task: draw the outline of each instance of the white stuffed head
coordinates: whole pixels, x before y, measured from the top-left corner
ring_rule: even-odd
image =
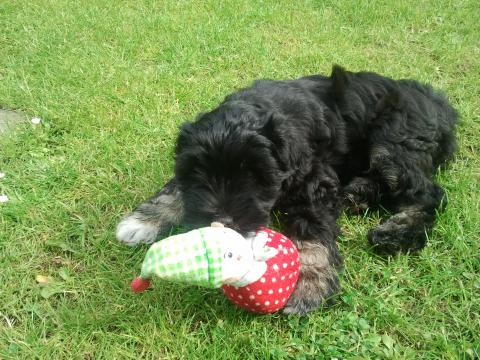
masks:
[[[239,281],[251,268],[255,260],[251,242],[246,239],[235,231],[229,228],[225,228],[223,224],[215,222],[211,224],[211,230],[206,230],[215,236],[220,236],[220,242],[222,261],[221,270],[222,274],[221,278],[223,284],[230,284]]]
[[[222,268],[222,283],[241,286],[254,281],[262,275],[266,268],[265,261],[277,254],[277,250],[266,246],[267,237],[265,233],[261,232],[246,239],[234,230],[223,227],[223,224],[214,222],[211,226],[214,232],[220,228],[222,229],[221,236],[222,238],[220,244],[223,256],[221,270]]]

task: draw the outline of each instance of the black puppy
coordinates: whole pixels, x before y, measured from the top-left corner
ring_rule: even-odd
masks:
[[[162,190],[123,219],[117,227],[117,239],[128,244],[155,241],[160,233],[179,223],[201,226],[216,220],[243,233],[249,232],[269,223],[272,210],[279,215],[285,234],[295,241],[300,253],[301,273],[297,288],[285,308],[286,313],[305,314],[320,305],[339,289],[337,272],[343,263],[335,240],[340,232],[337,219],[346,204],[360,211],[370,206],[385,207],[393,214],[368,234],[369,242],[382,253],[421,249],[425,244],[426,233],[433,227],[436,211],[445,207],[446,201],[442,188],[432,180],[435,170],[452,156],[455,149],[454,130],[458,115],[444,97],[429,86],[410,80],[394,80],[367,72],[352,73],[334,65],[331,77],[316,75],[288,81],[259,80],[251,87],[231,94],[213,111],[199,115],[196,121],[182,125],[177,142],[175,176]]]

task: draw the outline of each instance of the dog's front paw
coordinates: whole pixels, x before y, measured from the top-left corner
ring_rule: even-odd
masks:
[[[283,310],[287,314],[293,314],[303,316],[313,311],[319,307],[326,307],[332,305],[334,302],[333,295],[339,291],[340,287],[337,275],[335,271],[318,271],[321,269],[310,268],[301,272],[296,288]]]
[[[134,213],[123,218],[117,226],[116,232],[116,236],[119,241],[131,246],[141,243],[152,243],[156,240],[159,231],[158,227],[149,222],[140,220],[141,219],[136,218]]]
[[[318,241],[301,241],[297,240],[296,243],[299,253],[300,261],[300,273],[295,290],[288,301],[283,311],[288,314],[305,315],[310,312],[321,306],[328,306],[335,302],[331,297],[340,290],[338,274],[336,269],[340,267],[342,262],[336,246],[331,246],[329,249]]]
[[[378,184],[368,178],[356,177],[347,185],[343,189],[345,204],[348,210],[353,213],[358,214],[365,212],[369,207],[369,203],[375,203],[378,201],[379,193]]]

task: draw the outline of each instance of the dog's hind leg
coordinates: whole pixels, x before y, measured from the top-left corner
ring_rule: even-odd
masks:
[[[183,217],[183,201],[174,178],[164,185],[162,189],[153,196],[141,204],[132,212],[124,217],[117,226],[116,232],[116,236],[118,240],[128,245],[135,245],[139,243],[151,243],[155,242],[159,235],[167,231],[173,226],[178,225],[181,221]]]
[[[394,205],[390,207],[394,213],[377,227],[369,231],[368,238],[371,245],[373,245],[378,252],[386,254],[393,254],[400,251],[417,250],[424,247],[427,239],[427,235],[431,230],[434,224],[436,216],[436,212],[443,209],[446,204],[446,199],[444,191],[441,187],[433,182],[428,182],[422,190],[413,191],[407,190],[398,194],[391,199]]]
[[[381,156],[373,157],[371,173],[379,182],[379,186],[382,190],[381,203],[386,209],[392,212],[391,216],[375,228],[369,231],[368,236],[369,241],[379,253],[392,254],[399,251],[418,250],[425,246],[428,234],[432,228],[435,220],[437,211],[443,210],[446,205],[445,191],[433,181],[433,175],[420,164],[415,162],[416,157],[397,145],[388,152],[388,144],[383,148]]]
[[[403,95],[394,92],[385,97],[376,108],[377,116],[373,121],[369,132],[370,154],[370,168],[367,175],[378,182],[381,195],[380,204],[393,213],[391,217],[369,232],[368,237],[369,241],[379,252],[392,254],[399,251],[418,250],[425,246],[427,236],[434,224],[437,212],[443,210],[446,205],[445,191],[433,180],[436,169],[452,157],[455,147],[454,127],[457,120],[457,113],[448,103],[446,99],[435,93],[430,88],[411,81],[402,82],[403,90],[409,90]]]

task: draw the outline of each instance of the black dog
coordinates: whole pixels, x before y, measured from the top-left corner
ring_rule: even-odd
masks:
[[[337,272],[343,263],[335,241],[340,232],[336,221],[346,204],[358,210],[373,206],[386,208],[393,214],[368,234],[369,242],[382,253],[421,249],[425,245],[426,233],[432,228],[436,212],[446,205],[444,190],[432,180],[435,170],[452,156],[455,149],[454,130],[458,115],[444,97],[429,86],[410,80],[394,80],[369,72],[350,73],[335,65],[330,77],[316,75],[289,81],[259,80],[252,87],[233,93],[211,112],[200,114],[195,122],[183,124],[177,141],[175,176],[162,190],[123,219],[116,230],[118,239],[126,243],[153,242],[161,232],[181,222],[200,227],[216,220],[244,233],[268,224],[273,210],[280,218],[284,233],[295,241],[299,249],[301,261],[301,273],[297,288],[285,308],[286,313],[305,314],[320,305],[339,289]]]

